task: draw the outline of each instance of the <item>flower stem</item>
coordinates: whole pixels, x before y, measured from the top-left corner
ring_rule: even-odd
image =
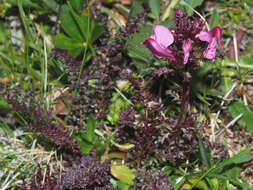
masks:
[[[176,131],[180,131],[179,130],[182,124],[185,120],[186,116],[189,103],[190,89],[190,81],[184,81],[183,84],[183,91],[181,105],[181,111],[175,128]]]

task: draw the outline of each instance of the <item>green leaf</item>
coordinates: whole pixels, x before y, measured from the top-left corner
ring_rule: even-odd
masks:
[[[231,88],[233,84],[233,83],[232,79],[230,75],[231,71],[233,73],[229,67],[229,69],[225,68],[222,68],[221,73],[222,75],[220,88],[223,93],[227,93]]]
[[[8,137],[13,137],[14,135],[13,131],[8,125],[5,120],[1,117],[0,118],[0,127],[3,131]]]
[[[253,158],[250,154],[243,154],[243,155],[239,157],[239,158],[234,160],[234,163],[237,164],[238,164],[251,161]]]
[[[200,150],[201,160],[203,164],[204,165],[209,169],[211,164],[209,163],[211,163],[210,158],[210,152],[208,152],[204,146],[202,138],[200,131],[199,132],[198,138],[199,140],[199,144]]]
[[[92,148],[95,146],[89,143],[85,142],[81,141],[83,142],[80,142],[80,151],[84,154],[89,154],[92,149]]]
[[[138,14],[143,12],[144,10],[143,6],[139,3],[135,2],[134,2],[129,14],[128,19],[137,15]]]
[[[117,9],[118,9],[119,12],[123,14],[127,19],[129,15],[129,11],[130,12],[128,8],[120,4],[114,4],[113,6]]]
[[[213,15],[212,13],[210,28],[214,28],[215,26],[219,26],[220,25],[219,18],[220,20],[219,15],[216,11],[215,9]]]
[[[228,106],[228,110],[232,117],[234,118],[238,116],[239,114],[243,114],[241,118],[237,121],[239,125],[245,127],[246,131],[251,132],[253,132],[253,114],[249,108],[245,105],[244,104],[242,101],[239,100],[234,102]]]
[[[134,173],[135,169],[131,169],[128,167],[124,165],[118,165],[114,163],[111,166],[111,174],[116,178],[125,183],[130,185],[134,185],[134,180],[136,176]]]
[[[59,7],[59,4],[54,0],[42,0],[44,3],[46,5],[53,11],[57,13],[58,13],[60,5]]]
[[[25,14],[24,10],[22,6],[22,2],[21,0],[17,0],[17,4],[18,6],[19,12],[22,22],[23,25],[26,33],[26,35],[30,42],[31,41],[33,40],[33,37],[30,30],[29,25],[27,21],[27,18]]]
[[[71,6],[68,8],[70,8],[71,14],[73,17],[78,26],[79,30],[82,34],[82,36],[85,40],[87,42],[90,44],[96,40],[103,32],[104,31],[103,27],[102,27],[93,19],[89,17],[91,16],[84,15],[80,15],[82,16],[77,15]]]
[[[114,92],[112,99],[111,98],[111,103],[109,107],[109,113],[107,115],[107,120],[113,125],[115,125],[116,124],[118,120],[120,115],[120,111],[126,109],[129,105],[130,104],[119,95],[121,94],[115,93]]]
[[[95,40],[97,40],[100,35],[104,32],[104,28],[101,26],[99,24],[96,20],[92,19],[91,22],[91,35],[90,39],[92,44]]]
[[[93,144],[85,141],[81,136],[82,135],[75,135],[76,141],[79,146],[80,144],[80,151],[84,154],[89,154],[92,149],[94,146]]]
[[[77,48],[71,49],[68,50],[69,56],[70,54],[73,58],[74,57],[78,56],[81,52],[83,48],[81,47]]]
[[[191,178],[193,179],[188,179],[188,181],[192,184],[197,183],[195,182],[199,182],[194,186],[197,187],[199,189],[205,190],[209,190],[208,186],[207,185],[204,181],[205,180],[200,180],[200,182],[198,178]]]
[[[61,25],[63,29],[69,36],[77,41],[83,42],[84,40],[81,35],[79,27],[71,13],[71,11],[68,5],[63,5],[61,8],[60,18],[61,24]]]
[[[22,3],[23,7],[30,7],[40,9],[42,8],[39,3],[35,3],[30,0],[22,0]],[[6,4],[7,3],[14,5],[17,5],[17,0],[6,0]]]
[[[171,0],[169,5],[164,12],[162,17],[162,21],[164,21],[168,18],[171,17],[172,13],[172,11],[178,3],[180,0]]]
[[[86,124],[85,131],[84,136],[83,134],[84,139],[91,143],[93,143],[94,139],[95,129],[97,125],[97,121],[91,116],[89,116]]]
[[[246,156],[244,155],[250,155],[248,154],[253,148],[253,144],[251,145],[244,150],[239,153],[236,155],[230,158],[228,158],[223,161],[214,168],[208,175],[208,176],[214,174],[218,173],[226,166],[230,166],[228,165],[242,163],[248,160],[242,159]]]
[[[225,171],[225,175],[231,180],[235,180],[240,178],[240,173],[242,169],[238,167],[234,167],[230,169],[228,169]]]
[[[122,182],[123,181],[116,180],[112,178],[111,177],[110,181],[113,185],[114,188],[119,188],[121,190],[130,190],[131,188],[131,186],[127,184]]]
[[[81,10],[83,4],[83,0],[70,0],[69,2],[75,11],[78,12]]]
[[[66,50],[73,49],[82,48],[83,46],[81,42],[79,41],[73,40],[75,39],[70,38],[63,34],[57,34],[54,38],[54,43],[57,48],[64,49],[68,49]]]
[[[149,7],[151,8],[151,12],[155,15],[156,18],[158,18],[160,14],[160,1],[156,0],[149,0]]]
[[[146,27],[141,27],[139,31],[134,34],[132,38],[127,41],[126,48],[129,55],[132,59],[140,61],[143,63],[144,62],[147,64],[151,64],[152,60],[153,60],[153,56],[150,50],[146,48],[143,44],[143,42],[151,36],[153,32],[152,31],[152,26],[144,26]]]
[[[199,6],[203,3],[203,0],[190,0],[186,2],[193,8],[195,8]]]
[[[238,64],[240,68],[245,69],[253,69],[253,58],[249,56],[246,55],[241,57],[240,56]],[[224,66],[234,67],[235,68],[237,67],[237,63],[233,60],[225,59],[224,62]]]
[[[0,97],[0,113],[3,114],[7,112],[11,107],[5,100]]]
[[[191,8],[193,8],[194,9],[199,6],[203,3],[203,0],[187,0],[189,1],[184,1],[189,5],[185,7],[186,9],[187,14],[188,16],[192,16],[193,14],[193,10]],[[191,7],[190,9],[189,6]]]
[[[219,190],[219,182],[217,178],[214,178],[210,179],[207,177],[205,178],[209,185],[211,190]]]

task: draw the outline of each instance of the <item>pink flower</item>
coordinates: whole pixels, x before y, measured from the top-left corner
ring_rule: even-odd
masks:
[[[202,31],[200,32],[198,36],[201,41],[204,41],[209,43],[207,48],[204,53],[204,57],[213,61],[215,61],[216,53],[216,41],[215,37],[217,38],[220,49],[223,50],[223,48],[221,42],[221,31],[220,27],[214,27],[213,29],[208,32]]]
[[[190,54],[191,49],[192,47],[192,43],[190,39],[188,39],[184,41],[182,47],[184,54],[184,63],[185,65],[188,61]]]
[[[178,16],[182,17],[184,16],[183,12],[179,9],[176,9],[178,10],[175,10],[175,14],[180,15]]]
[[[170,30],[163,26],[159,25],[155,25],[153,28],[153,32],[154,34],[143,43],[153,54],[157,59],[161,59],[162,57],[166,58],[170,60],[175,60],[175,57],[172,50],[171,50],[167,47],[169,46],[174,42],[174,38]]]

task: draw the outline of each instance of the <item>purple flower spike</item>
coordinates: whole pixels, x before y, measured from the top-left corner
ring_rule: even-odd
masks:
[[[157,59],[161,59],[163,57],[165,58],[174,59],[174,56],[172,50],[168,49],[168,45],[169,46],[174,42],[174,38],[170,30],[165,27],[160,25],[157,25],[153,27],[153,30],[154,34],[143,43],[153,54]]]
[[[202,41],[208,42],[209,43],[207,48],[204,53],[204,57],[213,61],[215,61],[216,53],[216,41],[215,37],[217,38],[220,49],[223,50],[223,48],[221,42],[221,31],[220,27],[214,27],[213,29],[208,32],[202,31],[199,34],[199,39]]]
[[[182,17],[184,16],[183,12],[179,9],[176,9],[178,10],[175,10],[175,14],[180,15],[178,16]]]
[[[184,54],[184,63],[185,65],[188,61],[190,55],[190,51],[192,47],[192,43],[190,39],[188,39],[184,41],[182,47]]]

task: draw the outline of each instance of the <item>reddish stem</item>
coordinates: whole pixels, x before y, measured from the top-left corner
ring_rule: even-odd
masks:
[[[179,130],[182,124],[185,120],[186,116],[189,103],[190,89],[190,83],[189,81],[185,81],[184,83],[183,81],[183,91],[181,105],[181,111],[175,128],[176,131],[179,132]]]

